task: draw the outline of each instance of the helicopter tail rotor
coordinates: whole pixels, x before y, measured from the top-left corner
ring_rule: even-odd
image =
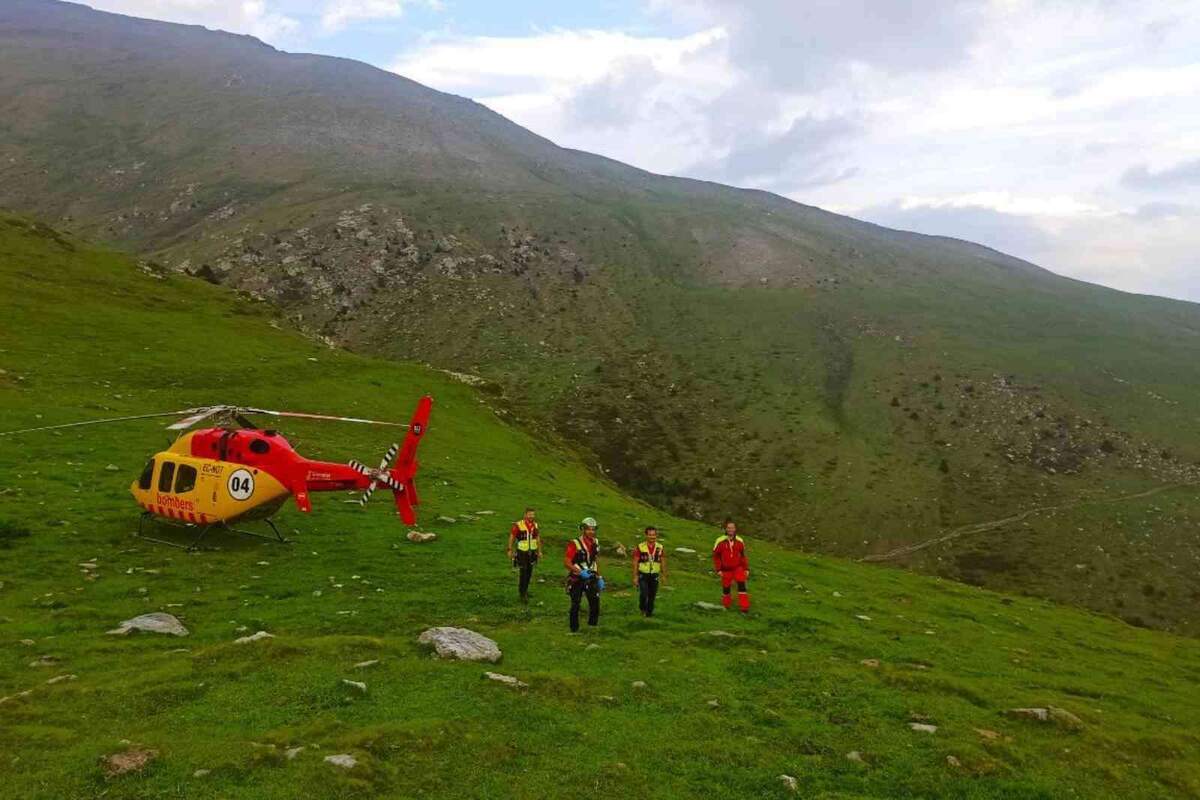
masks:
[[[386,486],[393,479],[388,475],[387,470],[399,450],[400,444],[394,443],[386,452],[377,469],[371,470],[359,462],[353,460],[349,462],[351,467],[361,474],[371,477],[371,482],[358,500],[359,506],[365,506],[372,496],[379,483],[384,482]]]
[[[416,456],[417,448],[426,430],[433,400],[427,396],[420,400],[402,444],[390,446],[379,468],[373,469],[357,461],[348,462],[352,469],[372,479],[358,502],[364,506],[370,499],[378,484],[392,490],[398,513],[407,525],[415,525],[415,506],[420,505],[414,479],[419,465]],[[394,457],[396,462],[394,467],[388,468]]]

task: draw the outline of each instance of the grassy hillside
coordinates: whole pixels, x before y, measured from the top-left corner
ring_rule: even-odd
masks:
[[[0,222],[0,425],[2,429],[224,401],[403,418],[421,392],[437,398],[419,480],[425,499],[420,528],[440,534],[433,544],[412,545],[384,501],[362,511],[334,495],[318,496],[312,517],[286,508],[279,520],[298,540],[287,547],[214,536],[219,549],[192,555],[132,538],[136,511],[125,489],[146,455],[168,441],[156,422],[0,440],[0,774],[0,797],[22,798],[561,797],[584,791],[638,797],[793,796],[777,776],[794,776],[802,797],[1044,798],[1200,796],[1200,643],[1039,601],[788,550],[750,538],[754,611],[748,618],[694,607],[719,593],[705,566],[713,530],[659,513],[600,482],[574,457],[508,426],[476,391],[432,370],[348,355],[288,332],[268,306],[80,244],[39,225],[4,217]],[[555,552],[584,513],[600,518],[608,589],[600,630],[568,637],[558,568],[543,565],[529,612],[520,609],[502,547],[508,520],[528,502],[537,506]],[[671,581],[653,622],[638,617],[624,562],[610,550],[651,520],[661,525],[670,554]],[[468,626],[497,640],[505,653],[497,669],[531,684],[520,692],[485,680],[479,665],[438,661],[415,644],[422,629],[441,624]],[[285,431],[306,454],[370,460],[387,445],[377,430],[298,423]],[[153,610],[173,612],[192,630],[188,638],[104,635],[121,620]],[[140,773],[105,779],[98,759],[131,747],[154,749],[159,756]],[[1064,708],[1083,720],[1079,730],[1003,717],[1008,708],[1048,705]],[[322,759],[352,753],[360,764],[345,772]],[[232,640],[260,629],[276,637],[248,645]],[[935,734],[911,730],[911,722],[937,725]],[[365,694],[341,681],[365,681]]]
[[[137,251],[147,259],[266,300],[311,334],[360,351],[480,375],[511,420],[586,453],[586,463],[628,492],[678,516],[713,521],[734,510],[763,536],[834,554],[885,559],[993,588],[1026,591],[1120,615],[1137,624],[1195,632],[1200,586],[1200,511],[1186,487],[1200,481],[1200,310],[1195,304],[1136,297],[1063,279],[1027,263],[969,243],[891,231],[761,193],[649,174],[599,157],[557,147],[469,100],[443,94],[358,62],[277,51],[248,37],[104,14],[54,0],[11,0],[0,6],[0,204]],[[908,552],[961,528],[1011,518],[1018,521]],[[1114,504],[1109,501],[1158,489],[1168,492]]]

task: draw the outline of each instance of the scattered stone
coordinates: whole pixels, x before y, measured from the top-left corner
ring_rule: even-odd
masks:
[[[676,547],[674,551],[678,553],[691,554],[695,554],[696,550],[690,548],[684,547]]]
[[[51,678],[46,681],[47,685],[53,685],[62,682],[76,680],[78,675],[72,674],[64,674]]]
[[[934,733],[938,730],[938,726],[924,723],[913,722],[909,724],[910,729],[917,732]]]
[[[359,662],[353,665],[353,669],[364,669],[378,664],[381,662],[377,659],[372,659],[374,660],[370,660]]]
[[[285,757],[289,760],[293,760],[302,752],[307,748],[304,746],[295,746],[285,750]]]
[[[353,769],[358,763],[356,758],[349,754],[336,754],[327,756],[324,759],[325,762],[344,769]]]
[[[139,772],[148,764],[156,758],[158,754],[156,750],[140,748],[132,748],[123,752],[107,756],[102,759],[106,777],[112,778],[132,772]]]
[[[614,548],[616,555],[622,558],[626,557],[627,553],[626,549],[623,544],[617,543]]]
[[[25,646],[33,646],[35,643],[35,641],[31,639],[23,639],[19,642]]]
[[[210,774],[212,770],[206,769],[198,769],[193,772],[193,778],[202,778]]]
[[[120,467],[111,463],[105,466],[105,471],[114,472],[120,471]]]
[[[126,635],[136,630],[180,636],[188,636],[189,632],[183,624],[173,615],[163,612],[150,612],[122,622],[118,627],[106,632],[111,635]]]
[[[616,697],[609,695],[599,695],[598,697],[601,701],[608,702],[616,702]]]
[[[741,638],[737,635],[726,631],[720,630],[711,630],[706,633],[710,636],[716,637],[733,638]]]
[[[475,512],[477,515],[486,516],[495,514],[494,510],[483,510]]]
[[[487,679],[497,682],[519,689],[524,689],[528,688],[528,684],[512,676],[502,674],[488,671],[483,673]]]
[[[846,758],[851,761],[859,763],[864,763],[864,759],[859,751],[851,751],[846,754]]]
[[[864,659],[859,663],[862,665],[871,668],[878,668],[882,665],[879,659],[870,658],[868,659]]]
[[[446,516],[440,516],[436,519],[440,522],[449,524],[453,524],[457,521],[455,518]]]
[[[469,629],[454,627],[438,627],[425,630],[418,639],[420,644],[433,646],[438,655],[443,658],[454,658],[462,660],[498,662],[501,658],[502,654],[496,642]]]
[[[422,543],[434,540],[438,537],[435,533],[431,533],[414,531],[409,531],[406,537],[409,541],[416,543]]]
[[[43,655],[28,664],[31,668],[55,666],[61,661],[58,657],[51,655]]]
[[[778,775],[778,778],[783,784],[786,789],[792,792],[799,792],[799,787],[798,782],[796,778],[792,776],[784,774]]]
[[[234,640],[234,644],[244,644],[258,641],[266,639],[275,638],[273,635],[265,631],[260,630],[254,634],[247,636],[240,637]]]
[[[707,705],[712,708],[719,708],[720,704],[718,699],[711,699],[707,701]]]
[[[631,687],[635,689],[647,689],[647,684],[643,681],[640,680],[631,682]]]
[[[982,738],[989,740],[997,740],[1001,738],[1001,733],[987,729],[974,729]]]
[[[946,760],[947,764],[951,767],[956,768],[960,768],[962,765],[959,759],[953,755],[947,755]]]
[[[869,616],[861,614],[855,614],[856,618],[863,621],[872,621],[872,618]]]
[[[704,601],[697,601],[694,605],[701,609],[709,611],[722,611],[725,609],[720,605]]]
[[[352,687],[365,694],[367,691],[367,685],[363,682],[346,679],[342,679],[342,683],[348,686]]]
[[[601,649],[599,644],[593,643],[589,643],[585,649],[589,651]]]
[[[1003,713],[1011,718],[1024,719],[1040,722],[1053,723],[1070,730],[1080,730],[1083,726],[1083,721],[1072,713],[1063,709],[1054,707],[1045,708],[1021,708],[1011,709]]]

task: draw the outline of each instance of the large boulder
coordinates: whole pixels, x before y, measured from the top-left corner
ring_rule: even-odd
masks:
[[[432,646],[440,657],[471,661],[485,661],[496,663],[501,659],[502,654],[496,642],[469,629],[454,627],[436,627],[424,631],[419,638],[419,644]]]
[[[138,616],[120,623],[118,627],[106,633],[113,635],[126,635],[136,630],[180,636],[188,636],[189,632],[183,624],[173,615],[163,612],[153,612]]]

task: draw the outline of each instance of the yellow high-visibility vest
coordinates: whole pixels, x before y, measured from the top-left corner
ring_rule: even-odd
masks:
[[[648,542],[642,542],[637,548],[639,554],[638,563],[638,572],[645,574],[660,574],[662,567],[663,546],[657,542],[652,551]]]
[[[540,536],[538,527],[536,522],[529,526],[523,518],[516,523],[518,530],[516,538],[517,549],[522,552],[535,551],[539,549]]]

